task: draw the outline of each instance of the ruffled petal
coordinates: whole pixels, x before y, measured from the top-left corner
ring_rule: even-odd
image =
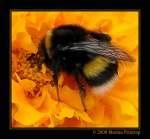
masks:
[[[39,112],[29,105],[27,103],[26,105],[22,105],[22,107],[15,113],[14,118],[16,121],[24,125],[32,125],[38,122],[40,122],[41,119],[42,121],[44,117],[45,119],[45,114]]]
[[[138,12],[70,12],[12,12],[12,69],[13,73],[12,86],[12,126],[15,127],[84,127],[138,127],[138,108],[139,110],[138,101],[138,56]],[[15,52],[18,49],[27,53],[36,53],[40,43],[48,30],[51,30],[57,26],[66,24],[77,24],[83,26],[88,29],[94,31],[108,33],[112,38],[112,43],[118,47],[126,51],[137,60],[131,64],[129,63],[119,62],[119,70],[118,72],[119,78],[114,87],[103,96],[95,96],[92,94],[91,87],[87,87],[86,90],[85,104],[88,111],[85,113],[82,105],[78,87],[74,77],[65,73],[62,73],[59,78],[59,83],[60,102],[57,101],[57,96],[56,87],[49,82],[52,80],[51,73],[47,67],[43,63],[41,70],[34,74],[35,77],[40,77],[33,80],[27,78],[29,77],[20,78],[17,72],[20,70],[18,64],[20,60]],[[39,81],[41,86],[38,92],[34,93],[34,89],[38,86]],[[27,97],[26,92],[32,93],[32,97]],[[31,77],[33,77],[33,72],[29,72]],[[42,86],[43,81],[44,79],[44,83]]]

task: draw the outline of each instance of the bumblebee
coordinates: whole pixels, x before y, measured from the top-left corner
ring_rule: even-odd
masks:
[[[129,54],[114,46],[111,42],[111,37],[107,34],[96,32],[91,31],[77,25],[62,25],[55,28],[50,32],[49,30],[41,42],[39,50],[43,52],[44,56],[44,61],[49,68],[51,69],[54,83],[57,89],[57,93],[58,101],[60,101],[58,82],[58,79],[61,72],[64,71],[74,76],[78,85],[80,94],[81,101],[83,105],[85,111],[87,111],[84,102],[84,98],[86,95],[85,82],[93,88],[97,92],[106,91],[113,83],[117,79],[118,73],[118,61],[123,60],[121,61],[126,61],[133,62],[134,60]]]

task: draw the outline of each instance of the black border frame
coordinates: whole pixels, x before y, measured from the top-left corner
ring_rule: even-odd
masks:
[[[33,9],[31,10],[40,9],[70,9],[72,10],[77,9],[81,10],[82,9],[87,9],[91,10],[96,9],[102,9],[100,10],[107,9],[112,10],[117,9],[115,10],[122,9],[136,9],[140,10],[140,19],[141,17],[140,26],[141,32],[139,33],[140,37],[140,41],[139,45],[141,45],[139,56],[140,58],[140,63],[139,72],[140,76],[139,83],[139,88],[141,92],[140,94],[141,98],[141,123],[140,127],[141,135],[146,134],[145,127],[144,127],[147,122],[145,118],[147,118],[147,112],[144,111],[145,107],[143,106],[144,104],[142,99],[148,94],[142,92],[145,90],[147,92],[146,88],[143,87],[147,85],[149,86],[148,81],[143,84],[143,80],[144,78],[144,82],[146,78],[140,75],[144,72],[146,76],[146,68],[143,69],[141,68],[144,63],[147,67],[147,59],[150,59],[144,54],[145,50],[141,50],[148,47],[142,47],[147,45],[144,40],[146,40],[145,27],[146,22],[142,20],[146,19],[146,13],[148,13],[148,9],[147,9],[143,6],[147,3],[146,2],[142,0],[104,0],[98,1],[92,0],[91,2],[89,1],[79,0],[71,1],[62,0],[64,1],[56,0],[47,1],[49,0],[42,1],[32,0],[24,0],[20,1],[16,0],[1,0],[0,3],[0,11],[1,23],[0,21],[1,27],[0,25],[1,29],[3,35],[0,38],[2,43],[1,44],[1,49],[0,54],[2,61],[2,67],[4,68],[0,68],[2,75],[1,74],[2,86],[2,93],[0,93],[2,100],[1,102],[0,100],[0,107],[2,111],[1,113],[1,117],[3,117],[1,121],[1,132],[0,136],[8,138],[11,137],[16,139],[17,137],[21,138],[34,137],[43,137],[41,138],[63,135],[68,135],[66,136],[74,135],[70,137],[75,137],[85,135],[92,135],[93,138],[94,136],[99,134],[96,134],[93,135],[92,129],[90,133],[89,130],[68,130],[50,130],[44,130],[46,131],[40,130],[27,130],[10,130],[9,127],[9,98],[8,93],[10,88],[9,87],[9,77],[10,79],[9,70],[10,67],[9,62],[9,47],[10,45],[8,40],[10,40],[9,35],[9,29],[10,31],[9,24],[9,13],[10,9]],[[100,134],[103,138],[108,136],[102,136],[102,134]],[[146,58],[144,61],[144,57]],[[148,98],[150,97],[145,97]]]

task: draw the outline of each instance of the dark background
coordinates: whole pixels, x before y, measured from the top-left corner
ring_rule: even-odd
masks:
[[[112,10],[128,10],[126,9],[135,10],[140,10],[141,14],[140,25],[141,48],[140,53],[141,62],[140,63],[140,76],[143,71],[142,66],[145,62],[145,67],[149,62],[149,57],[145,60],[144,61],[144,57],[146,58],[146,54],[143,54],[144,52],[143,48],[147,48],[148,46],[144,40],[147,40],[145,30],[149,30],[145,26],[147,25],[143,25],[149,22],[145,20],[146,14],[146,12],[148,16],[148,9],[144,8],[144,4],[146,5],[144,1],[145,0],[91,0],[91,2],[87,0],[86,1],[80,0],[72,0],[68,1],[64,0],[0,0],[0,37],[1,41],[0,46],[0,68],[1,72],[0,79],[1,79],[0,86],[1,87],[0,92],[0,128],[1,126],[0,133],[0,137],[1,139],[6,138],[14,138],[16,139],[18,137],[22,139],[22,138],[33,137],[31,138],[37,137],[41,137],[43,138],[48,137],[52,137],[52,135],[73,135],[70,137],[77,137],[77,135],[91,135],[93,138],[97,134],[93,134],[93,130],[89,130],[85,129],[81,130],[15,130],[10,129],[9,126],[10,122],[9,121],[9,108],[10,110],[9,105],[10,95],[9,97],[10,86],[9,82],[10,76],[9,70],[11,69],[11,66],[9,62],[10,56],[10,35],[9,33],[10,29],[9,22],[10,24],[9,18],[9,14],[12,9],[24,10],[28,9],[29,10],[36,10],[41,9],[45,10],[48,9],[53,10],[53,9],[57,10],[64,9],[71,10],[75,9],[74,10],[78,9],[79,10],[86,9],[91,11],[92,10],[101,10],[105,9]],[[145,95],[149,93],[143,85],[141,85],[140,89],[141,103],[141,125],[140,130],[143,135],[146,131],[144,127],[144,126],[147,122],[145,118],[146,118],[148,112],[144,113],[144,109],[143,94]],[[144,79],[144,85],[149,84],[148,79],[146,82],[145,76],[141,76],[140,80],[141,78],[140,84],[143,84],[142,80]],[[144,75],[147,75],[145,69],[149,69],[147,68],[148,67],[144,68]],[[134,136],[138,136],[136,135],[131,135]],[[6,137],[1,137],[1,136],[5,136]],[[145,97],[144,101],[146,101]],[[147,111],[149,111],[148,108]],[[130,36],[130,31],[129,34]],[[147,106],[149,105],[148,103]]]

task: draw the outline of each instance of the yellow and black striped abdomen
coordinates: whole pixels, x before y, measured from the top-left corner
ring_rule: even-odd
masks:
[[[118,65],[116,61],[116,63],[112,63],[111,64],[110,59],[100,56],[98,56],[96,57],[84,65],[83,70],[83,72],[88,83],[93,86],[97,86],[102,85],[102,84],[107,82],[107,81],[111,80],[111,78],[117,73]]]

